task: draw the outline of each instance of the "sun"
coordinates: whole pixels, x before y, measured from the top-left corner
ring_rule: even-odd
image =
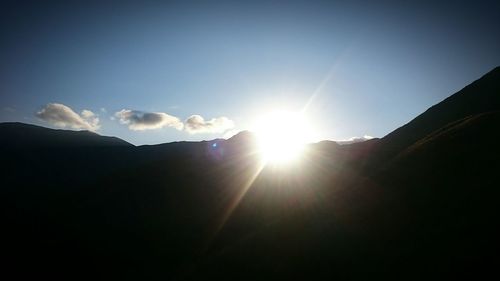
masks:
[[[310,134],[309,127],[302,114],[298,112],[284,111],[275,111],[262,117],[256,124],[254,131],[256,132],[258,139],[259,153],[265,162],[271,164],[287,164],[297,161],[300,157]]]

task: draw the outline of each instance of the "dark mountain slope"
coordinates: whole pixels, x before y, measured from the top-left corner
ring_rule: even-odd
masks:
[[[31,186],[42,183],[81,185],[85,185],[94,180],[100,175],[109,171],[121,168],[127,164],[127,155],[136,147],[131,144],[116,137],[101,136],[93,132],[87,131],[56,130],[28,124],[18,123],[0,123],[0,152],[4,161],[3,170],[6,183],[13,182],[18,182],[20,186]],[[14,186],[7,185],[6,189]],[[119,161],[121,157],[125,161]]]
[[[386,138],[339,148],[326,142],[315,145],[321,154],[340,161],[340,174],[331,178],[327,187],[323,181],[314,182],[314,177],[308,178],[308,187],[316,197],[323,198],[304,209],[305,200],[291,208],[277,208],[260,216],[260,220],[281,211],[281,216],[261,226],[256,224],[238,239],[224,238],[225,246],[203,262],[193,280],[205,276],[216,278],[242,273],[251,280],[265,276],[268,280],[299,278],[308,279],[337,278],[346,279],[389,278],[418,280],[430,276],[446,279],[466,276],[471,278],[486,277],[499,265],[494,250],[500,246],[496,238],[500,227],[497,219],[500,209],[496,201],[500,196],[500,179],[497,175],[500,165],[498,158],[500,151],[493,135],[500,123],[499,107],[499,67],[460,92],[428,110],[408,124],[390,134]],[[270,194],[258,193],[262,182],[257,182],[230,222],[239,226]],[[368,178],[356,173],[357,167],[363,166],[363,161],[373,161],[364,172],[372,176]],[[312,158],[331,174],[335,175],[338,171],[322,162],[320,158]],[[300,198],[307,198],[307,192],[300,192]],[[264,184],[265,188],[277,188]],[[289,184],[287,188],[297,188]]]
[[[500,110],[500,67],[497,67],[482,77],[446,99],[430,108],[405,125],[395,130],[381,139],[374,152],[372,164],[375,165],[381,161],[387,160],[397,155],[397,154],[417,141],[424,138],[429,134],[448,124],[466,117],[472,115],[491,111]]]
[[[500,196],[500,178],[497,174],[500,168],[498,158],[500,151],[497,141],[492,135],[500,123],[500,110],[467,117],[431,134],[404,151],[371,180],[353,187],[354,192],[347,191],[339,196],[343,202],[352,202],[344,217],[340,219],[346,226],[365,236],[378,237],[377,244],[384,249],[384,254],[379,256],[385,262],[391,264],[399,270],[402,275],[406,272],[439,275],[443,278],[488,276],[499,265],[494,250],[500,246],[498,239],[500,224],[497,219],[500,209],[497,201]],[[359,200],[368,196],[368,200]]]
[[[283,194],[268,207],[263,203],[270,200],[270,189],[276,191],[279,187],[265,182],[272,179],[265,176],[256,182],[219,236],[223,246],[199,263],[196,274],[189,276],[193,281],[205,277],[219,279],[241,274],[249,279],[284,280],[295,278],[314,280],[328,278],[364,280],[368,278],[386,278],[418,280],[430,276],[443,279],[463,277],[475,278],[489,276],[499,264],[495,251],[500,245],[497,239],[500,227],[497,219],[500,209],[498,204],[500,180],[498,176],[500,149],[491,134],[500,125],[500,111],[470,116],[435,131],[406,150],[372,178],[359,177],[351,171],[342,168],[340,178],[334,176],[336,171],[330,167],[331,178],[328,186],[322,181],[314,181],[314,176],[307,179],[309,192],[302,190],[298,201],[290,206],[289,200],[298,199]],[[306,198],[311,194],[317,198],[311,203]],[[287,183],[287,190],[301,186]],[[252,217],[257,221],[248,227]],[[279,207],[283,201],[289,203]],[[272,177],[281,177],[275,173]]]
[[[104,146],[98,141],[101,137],[93,133],[53,130],[29,125],[7,124],[0,128],[4,144],[0,149],[6,167],[2,170],[1,213],[7,230],[2,233],[3,241],[11,241],[4,249],[10,260],[11,268],[18,268],[23,265],[51,276],[57,272],[58,276],[73,276],[77,271],[81,279],[92,278],[98,275],[105,275],[111,278],[152,279],[175,275],[186,266],[194,262],[198,251],[202,250],[217,226],[223,213],[257,163],[253,136],[245,132],[226,141],[180,142],[149,146]],[[23,272],[29,277],[31,272]]]
[[[81,131],[59,130],[50,129],[28,124],[11,122],[13,123],[0,123],[0,146],[7,146],[13,148],[18,147],[24,149],[47,147],[63,148],[68,147],[106,147],[129,146],[133,145],[119,138],[113,137],[101,136],[95,133],[88,131]]]

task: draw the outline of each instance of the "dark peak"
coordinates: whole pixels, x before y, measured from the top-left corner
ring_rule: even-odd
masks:
[[[312,146],[339,146],[339,145],[336,141],[328,140],[323,140],[313,143],[309,144]]]
[[[84,134],[99,136],[101,136],[97,133],[92,131],[86,130],[75,130],[61,129],[57,129],[49,128],[32,124],[30,124],[19,122],[2,122],[4,123],[0,123],[0,129],[5,130],[5,129],[16,130],[36,130],[45,131],[66,132],[70,132]]]
[[[47,128],[35,125],[16,122],[8,122],[6,123],[0,123],[0,144],[4,147],[17,147],[21,148],[40,147],[88,147],[93,146],[97,147],[108,146],[133,146],[130,143],[115,137],[102,136],[94,132],[85,130],[79,131]]]
[[[251,141],[255,141],[256,139],[256,134],[253,132],[246,130],[240,132],[228,139],[228,141],[232,142]]]
[[[247,131],[242,131],[225,141],[224,146],[228,155],[245,155],[249,151],[255,150],[257,143],[257,138],[254,132]]]
[[[86,130],[79,130],[78,132],[82,133],[83,134],[100,135],[94,131]]]
[[[24,123],[20,122],[2,122],[4,123],[0,123],[0,127],[1,129],[6,128],[27,128],[38,129],[49,129],[43,127],[31,124]]]
[[[340,145],[337,142],[329,140],[324,140],[317,142],[308,144],[308,147],[314,150],[319,151],[333,151],[339,148]]]

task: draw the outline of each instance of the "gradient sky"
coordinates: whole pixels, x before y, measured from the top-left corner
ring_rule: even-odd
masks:
[[[412,3],[403,1],[368,3],[364,1],[253,1],[147,2],[63,1],[68,3],[41,1],[2,1],[0,8],[1,35],[0,54],[0,121],[17,121],[55,127],[35,116],[48,103],[64,104],[79,113],[86,108],[99,116],[100,134],[117,136],[135,144],[151,144],[174,141],[211,139],[223,136],[224,132],[192,134],[169,127],[151,130],[134,131],[118,121],[114,114],[124,109],[148,112],[163,112],[183,120],[195,114],[203,116],[206,120],[222,116],[234,121],[235,130],[250,129],[258,117],[276,109],[300,110],[309,102],[307,116],[317,133],[316,138],[339,140],[366,135],[381,137],[410,120],[421,112],[477,79],[500,63],[500,4],[492,2],[471,1],[466,5],[453,1]]]

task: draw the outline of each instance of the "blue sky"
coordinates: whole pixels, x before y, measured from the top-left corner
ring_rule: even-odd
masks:
[[[258,117],[277,109],[300,110],[310,100],[306,116],[316,131],[316,138],[337,140],[366,135],[381,137],[407,122],[430,106],[442,100],[500,64],[500,5],[480,1],[460,6],[451,2],[420,2],[416,4],[400,1],[367,4],[362,1],[305,1],[193,2],[187,1],[175,2],[143,1],[48,3],[18,1],[2,3],[0,59],[0,121],[18,121],[52,127],[58,126],[38,113],[50,103],[63,104],[81,117],[82,110],[91,110],[99,120],[98,134],[117,136],[135,144],[150,144],[174,141],[211,139],[223,136],[226,130],[249,130]],[[130,129],[133,120],[144,121],[144,114],[157,112],[178,118],[184,129],[168,125],[158,128],[136,130]],[[202,124],[206,130],[188,131],[186,120],[193,115],[201,115],[207,122]],[[127,119],[125,125],[116,114],[123,110],[138,113],[139,119]],[[228,126],[218,129],[210,129],[223,123]]]

